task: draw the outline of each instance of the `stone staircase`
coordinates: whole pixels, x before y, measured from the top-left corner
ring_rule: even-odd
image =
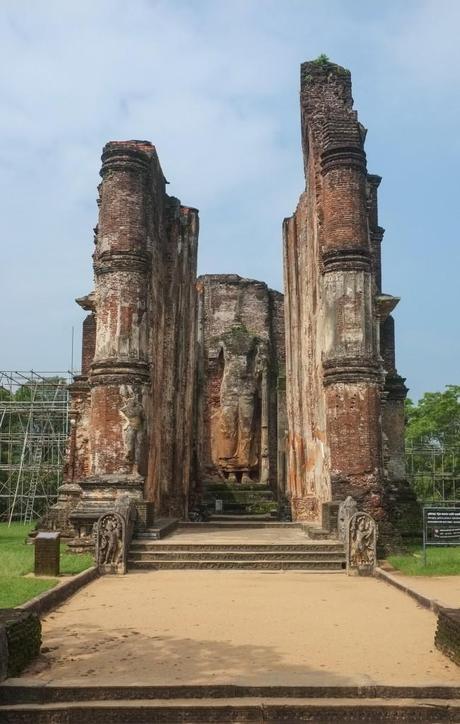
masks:
[[[0,685],[0,721],[4,724],[79,724],[86,722],[93,724],[150,724],[154,722],[187,722],[197,724],[207,722],[294,722],[298,721],[368,723],[387,721],[425,722],[460,722],[460,709],[459,690],[455,687],[360,686],[260,687],[224,685],[194,686],[143,686],[75,684],[71,686],[46,685],[11,679]]]
[[[305,543],[247,543],[241,542],[223,543],[198,543],[160,542],[143,537],[132,540],[129,553],[128,570],[153,569],[229,569],[252,570],[297,570],[343,572],[345,568],[345,558],[343,545],[336,541],[310,541],[306,538]]]

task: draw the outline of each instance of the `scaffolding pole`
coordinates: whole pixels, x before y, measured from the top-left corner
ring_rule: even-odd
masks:
[[[0,520],[28,523],[44,514],[48,507],[54,503],[57,497],[57,490],[62,480],[69,429],[69,399],[68,386],[73,378],[71,372],[40,372],[32,371],[0,371]]]

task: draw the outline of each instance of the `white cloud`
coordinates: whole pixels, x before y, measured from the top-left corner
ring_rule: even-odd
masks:
[[[91,285],[92,230],[97,212],[95,201],[101,148],[108,139],[145,137],[155,143],[172,193],[201,210],[200,268],[204,271],[232,271],[265,279],[276,286],[281,278],[281,221],[293,210],[302,186],[298,99],[299,62],[324,52],[353,71],[354,93],[361,120],[370,128],[368,148],[372,171],[387,173],[382,189],[384,208],[395,218],[386,243],[387,279],[405,287],[392,290],[411,298],[410,282],[397,274],[401,254],[411,261],[419,239],[409,237],[401,248],[397,234],[405,213],[413,213],[426,192],[435,210],[442,198],[423,186],[424,163],[431,164],[429,174],[437,174],[436,157],[420,159],[420,149],[437,140],[438,154],[460,152],[458,140],[442,132],[458,125],[459,4],[448,0],[371,3],[366,0],[160,0],[80,0],[72,3],[59,0],[3,0],[0,30],[0,96],[4,105],[0,120],[0,235],[3,242],[2,295],[12,312],[2,319],[3,366],[62,366],[68,358],[61,336],[82,318],[72,300]],[[435,220],[425,225],[425,234],[435,233]]]

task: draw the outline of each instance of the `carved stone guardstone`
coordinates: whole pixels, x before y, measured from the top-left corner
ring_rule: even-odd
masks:
[[[376,551],[377,538],[378,532],[376,523],[372,517],[366,513],[361,512],[357,512],[349,519],[346,549],[347,565],[347,575],[373,575],[374,570],[377,562]]]
[[[122,574],[126,573],[125,541],[126,533],[126,523],[124,517],[119,513],[115,512],[111,512],[100,516],[95,526],[96,550],[96,563],[100,570],[105,573],[118,573]]]
[[[348,496],[345,500],[340,503],[338,512],[337,523],[338,536],[339,540],[345,542],[347,537],[348,524],[351,518],[357,511],[357,504],[352,496]]]

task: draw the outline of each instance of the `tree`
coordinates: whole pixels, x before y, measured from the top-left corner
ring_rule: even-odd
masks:
[[[406,440],[413,445],[424,445],[445,449],[460,445],[460,385],[447,385],[444,392],[426,392],[416,405],[408,398],[406,402]]]

